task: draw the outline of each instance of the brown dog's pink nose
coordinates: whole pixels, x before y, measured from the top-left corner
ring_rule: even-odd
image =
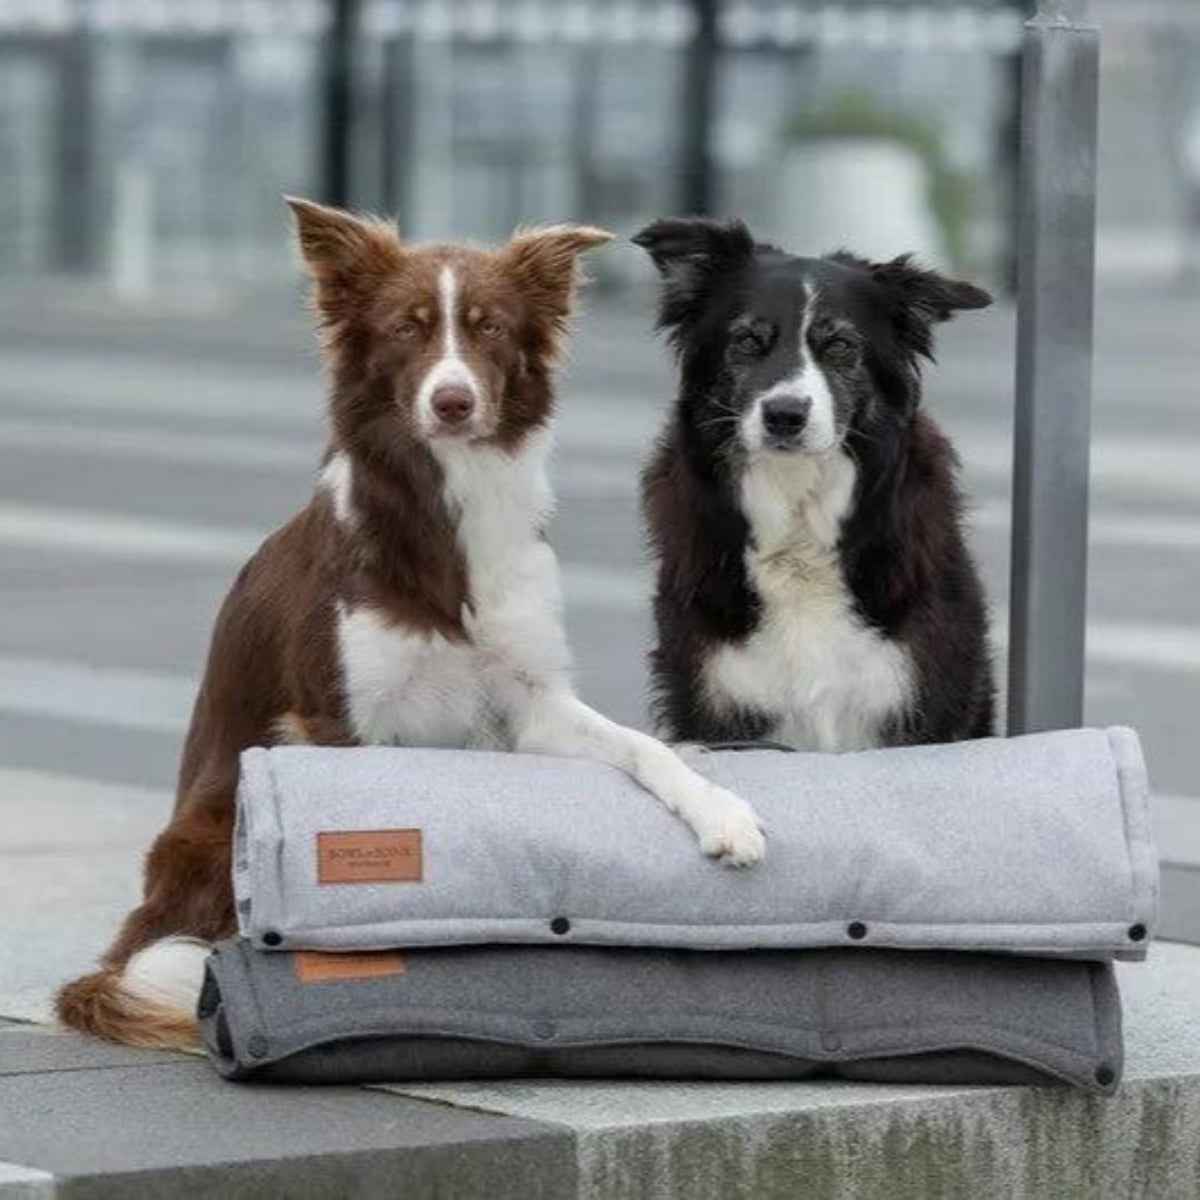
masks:
[[[437,388],[432,397],[432,408],[439,419],[449,425],[457,425],[463,423],[472,413],[474,406],[474,398],[467,388],[459,386],[445,386]]]

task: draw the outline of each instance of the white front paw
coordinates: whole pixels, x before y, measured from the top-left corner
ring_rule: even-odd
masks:
[[[703,802],[688,813],[687,818],[697,837],[704,854],[718,859],[725,865],[733,867],[753,866],[765,856],[766,840],[755,811],[748,803],[733,793],[710,784]]]

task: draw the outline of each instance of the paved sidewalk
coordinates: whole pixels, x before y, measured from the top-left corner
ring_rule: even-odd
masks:
[[[1120,967],[1128,1043],[1126,1082],[1107,1100],[1051,1088],[944,1088],[865,1085],[826,1081],[797,1084],[687,1084],[562,1081],[317,1089],[238,1085],[221,1082],[206,1063],[183,1055],[127,1050],[18,1024],[0,1028],[0,1200],[64,1196],[119,1200],[164,1197],[422,1197],[621,1200],[678,1196],[693,1200],[806,1196],[806,1200],[928,1200],[981,1197],[1189,1200],[1200,1195],[1200,949],[1159,943],[1145,965]]]
[[[0,1016],[35,1021],[49,1020],[51,995],[60,982],[91,969],[96,959],[114,935],[119,921],[140,897],[140,861],[151,840],[170,814],[171,798],[160,792],[14,770],[0,770],[0,912],[6,915],[0,935]]]
[[[112,1047],[46,1031],[12,1027],[0,1030],[0,1200],[61,1195],[136,1200],[188,1195],[189,1199],[250,1197],[485,1196],[502,1200],[573,1195],[574,1173],[568,1131],[532,1122],[350,1088],[310,1089],[237,1088],[222,1083],[206,1063],[185,1056]]]

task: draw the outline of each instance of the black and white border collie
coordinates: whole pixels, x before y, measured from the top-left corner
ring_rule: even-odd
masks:
[[[921,405],[920,361],[932,357],[932,327],[960,310],[986,307],[992,300],[983,290],[921,268],[906,257],[875,265],[847,252],[806,259],[757,242],[742,223],[682,218],[657,221],[634,238],[651,256],[663,280],[659,321],[678,356],[681,382],[674,408],[643,478],[643,506],[657,571],[655,605],[657,644],[651,656],[658,719],[667,735],[682,740],[772,739],[798,748],[831,752],[987,736],[993,730],[994,692],[985,595],[965,540],[955,452]]]

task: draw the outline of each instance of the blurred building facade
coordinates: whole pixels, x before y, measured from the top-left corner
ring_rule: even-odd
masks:
[[[291,272],[279,193],[323,195],[322,126],[332,0],[0,0],[0,277],[88,274],[132,297],[161,285],[269,286]],[[356,206],[398,213],[408,236],[501,238],[522,221],[586,219],[624,231],[657,214],[686,207],[689,70],[705,6],[696,0],[360,0],[354,8],[348,193]],[[1001,0],[847,0],[801,4],[769,0],[708,0],[716,18],[711,147],[713,209],[745,215],[765,235],[791,231],[804,207],[803,178],[780,170],[808,115],[826,113],[820,132],[907,138],[956,186],[936,214],[963,265],[988,273],[1003,254],[1012,190],[1013,108],[1021,6]],[[1154,41],[1126,24],[1118,37],[1138,46]]]

